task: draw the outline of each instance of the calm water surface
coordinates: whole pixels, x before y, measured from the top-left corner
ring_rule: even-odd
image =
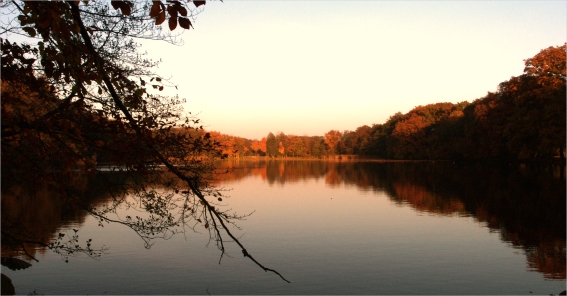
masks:
[[[237,223],[243,230],[235,230],[250,253],[263,264],[277,270],[292,283],[286,283],[274,274],[264,272],[241,254],[234,244],[228,244],[228,253],[219,264],[220,253],[212,243],[208,245],[208,234],[202,226],[167,240],[157,240],[149,250],[131,229],[110,223],[101,228],[95,219],[83,212],[62,209],[37,196],[33,203],[2,196],[2,215],[9,209],[14,217],[39,229],[49,236],[79,228],[81,240],[93,238],[93,247],[107,246],[109,250],[98,259],[81,256],[70,258],[68,263],[49,250],[35,250],[36,262],[26,270],[12,271],[2,267],[2,272],[12,279],[17,293],[64,294],[469,294],[557,294],[565,289],[565,231],[565,168],[549,166],[504,166],[457,165],[450,163],[382,163],[299,161],[242,161],[221,164],[235,169],[218,185],[230,189],[225,200],[236,213],[254,213],[245,220]],[[104,195],[93,200],[93,204],[105,204]]]

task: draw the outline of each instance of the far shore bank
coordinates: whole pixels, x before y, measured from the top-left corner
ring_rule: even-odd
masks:
[[[565,165],[567,160],[556,157],[558,158],[535,159],[515,160],[507,159],[387,159],[373,158],[368,156],[354,155],[331,155],[333,156],[319,157],[281,157],[259,156],[247,156],[230,158],[227,160],[237,161],[244,160],[242,161],[273,160],[296,161],[336,161],[340,162],[342,161],[346,162],[350,161],[361,162],[401,163],[425,163],[429,162],[434,163],[434,162],[453,163],[476,163],[505,164],[542,164]]]

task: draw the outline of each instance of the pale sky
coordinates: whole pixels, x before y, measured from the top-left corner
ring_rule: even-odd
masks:
[[[203,12],[197,16],[193,29],[183,33],[184,46],[174,46],[162,42],[144,45],[152,58],[163,61],[158,72],[178,85],[178,95],[187,99],[186,110],[198,115],[207,129],[251,139],[260,139],[270,132],[300,135],[323,135],[330,130],[353,130],[360,126],[384,122],[397,111],[405,113],[417,106],[441,102],[472,101],[496,90],[498,84],[522,73],[524,67],[523,60],[532,57],[545,47],[562,45],[567,39],[567,1],[283,1],[226,1],[222,2],[208,2]]]

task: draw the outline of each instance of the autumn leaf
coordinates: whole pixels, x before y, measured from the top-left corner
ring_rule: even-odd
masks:
[[[131,15],[131,10],[132,4],[129,2],[123,2],[123,4],[121,8],[122,14],[127,16]]]
[[[120,8],[121,4],[121,1],[111,1],[111,5],[112,5],[115,10],[116,8],[116,10]]]
[[[169,23],[169,27],[171,31],[175,30],[175,29],[177,26],[177,16],[172,16],[171,18],[170,16]]]
[[[155,25],[160,25],[164,22],[166,18],[165,11],[161,11],[157,17],[156,20]]]
[[[131,15],[131,8],[133,4],[131,2],[127,1],[111,1],[111,5],[112,5],[114,9],[120,9],[122,13],[122,14],[127,16]]]
[[[186,8],[182,6],[179,6],[178,9],[179,13],[183,16],[187,16],[188,13]]]
[[[34,28],[30,27],[24,27],[22,28],[30,37],[34,37],[36,36],[36,32]]]
[[[157,17],[160,13],[161,9],[161,2],[159,1],[153,1],[153,3],[152,7],[150,11],[150,17],[153,18]]]
[[[185,18],[179,18],[179,25],[183,28],[188,30],[189,28],[190,30],[191,23],[189,19]]]
[[[170,5],[167,7],[167,11],[171,17],[177,17],[178,14],[177,9],[178,5]]]
[[[195,7],[199,7],[199,6],[207,4],[206,3],[206,1],[193,1],[193,2],[195,6]]]

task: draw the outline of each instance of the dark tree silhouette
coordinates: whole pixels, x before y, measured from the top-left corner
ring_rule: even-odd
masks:
[[[133,182],[126,184],[120,194],[116,194],[110,206],[84,208],[103,223],[116,222],[131,228],[150,246],[152,239],[173,234],[192,222],[202,225],[221,251],[221,259],[225,251],[225,236],[230,237],[241,249],[243,254],[264,270],[274,272],[285,280],[278,272],[260,264],[231,232],[232,226],[242,216],[224,210],[221,194],[210,182],[214,167],[211,160],[224,156],[219,143],[199,126],[199,120],[181,109],[182,100],[158,95],[164,88],[173,86],[153,72],[156,63],[141,55],[133,38],[144,38],[180,43],[174,30],[192,28],[191,20],[206,1],[149,1],[71,2],[8,1],[1,6],[10,19],[1,29],[7,39],[2,38],[2,180],[18,185],[31,181],[33,186],[46,186],[68,203],[80,205],[85,185],[77,181],[77,173],[99,174],[101,160],[129,173]],[[121,204],[127,202],[126,195],[132,196],[149,217],[127,217],[119,221],[108,216]],[[17,242],[26,241],[25,234],[11,232],[2,224],[2,239]],[[28,41],[19,43],[8,41],[12,33],[29,37]],[[159,29],[166,20],[170,31]],[[156,186],[168,189],[158,194]]]

